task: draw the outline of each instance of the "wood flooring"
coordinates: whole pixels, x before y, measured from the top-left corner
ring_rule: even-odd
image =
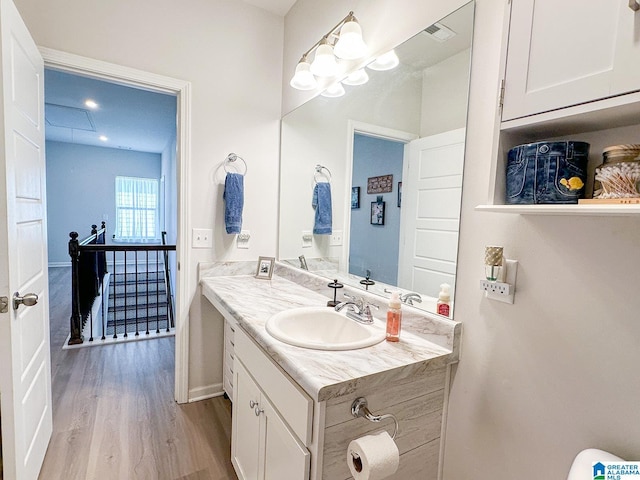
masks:
[[[45,480],[237,480],[230,460],[231,402],[221,397],[179,406],[174,400],[174,337],[155,338],[150,340],[66,350],[60,349],[69,332],[70,302],[70,268],[53,268],[49,270],[53,409],[53,433],[39,478]]]

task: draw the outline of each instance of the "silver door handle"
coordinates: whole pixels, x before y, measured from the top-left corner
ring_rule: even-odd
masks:
[[[28,293],[21,297],[18,292],[15,292],[13,298],[13,309],[16,310],[19,308],[20,304],[22,304],[28,307],[37,304],[38,300],[38,295],[34,293]]]
[[[636,11],[640,10],[640,3],[637,1],[639,0],[629,0],[629,4],[628,2],[629,8],[630,8],[634,11]]]

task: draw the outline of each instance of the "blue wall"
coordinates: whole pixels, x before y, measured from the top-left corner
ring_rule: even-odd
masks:
[[[360,209],[351,209],[349,273],[365,277],[367,269],[371,271],[371,278],[377,281],[394,285],[397,284],[397,269],[399,250],[400,209],[397,205],[398,183],[402,178],[404,143],[358,134],[354,134],[352,186],[360,188]],[[379,176],[393,174],[393,192],[381,194],[367,194],[367,178]],[[382,195],[385,203],[385,214],[384,225],[371,225],[371,202],[376,202],[378,195]]]
[[[69,263],[68,246],[69,232],[78,231],[80,239],[90,234],[92,224],[99,224],[104,218],[107,224],[107,235],[109,239],[114,232],[115,216],[115,176],[129,176],[160,179],[161,173],[161,155],[157,154],[48,141],[46,145],[48,243],[49,264]]]

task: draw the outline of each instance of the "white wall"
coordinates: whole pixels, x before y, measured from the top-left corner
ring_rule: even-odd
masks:
[[[465,127],[467,115],[470,61],[471,50],[467,49],[425,70],[423,74],[422,101],[422,110],[420,132],[420,137],[425,137]]]
[[[592,446],[606,449],[628,459],[640,459],[640,383],[638,379],[640,324],[640,296],[636,293],[640,259],[637,251],[640,240],[640,219],[632,217],[612,218],[582,217],[534,217],[476,212],[473,208],[487,200],[495,134],[503,20],[505,0],[477,0],[459,254],[455,318],[463,323],[461,361],[453,379],[445,444],[444,480],[469,480],[479,478],[533,480],[540,477],[541,464],[546,478],[564,480],[573,457],[581,449]],[[447,1],[425,2],[349,2],[300,0],[286,18],[284,105],[287,111],[299,103],[302,96],[285,85],[302,48],[313,43],[312,39],[351,7],[364,27],[384,22],[389,25],[389,35],[380,33],[379,42],[386,42],[388,47],[434,21],[430,14],[451,4]],[[483,251],[486,244],[503,244],[507,255],[520,261],[515,305],[487,301],[477,287],[483,272]]]
[[[107,239],[115,232],[115,176],[129,176],[160,179],[161,170],[161,158],[158,154],[48,141],[46,146],[48,242],[49,264],[71,264],[68,250],[69,232],[78,231],[80,240],[91,233],[91,225],[95,224],[99,227],[102,220],[107,222]]]
[[[187,3],[170,0],[115,0],[107,2],[87,2],[83,0],[16,0],[16,4],[38,45],[189,81],[192,85],[192,125],[190,177],[178,179],[188,191],[191,209],[185,220],[189,228],[214,228],[214,249],[191,250],[189,264],[181,266],[189,293],[191,350],[189,388],[201,393],[222,383],[222,326],[220,319],[209,321],[203,318],[197,286],[197,263],[201,261],[224,260],[254,260],[260,255],[275,255],[276,249],[279,124],[281,100],[283,19],[242,2],[227,0],[194,0]],[[252,231],[251,249],[235,250],[234,237],[223,234],[223,215],[221,163],[231,150],[244,157],[249,166],[246,184],[244,227]],[[190,246],[189,238],[182,240],[184,246]]]

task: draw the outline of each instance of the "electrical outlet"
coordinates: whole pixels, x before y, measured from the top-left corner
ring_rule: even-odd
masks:
[[[343,233],[340,229],[335,231],[334,230],[330,238],[330,243],[329,241],[330,246],[341,246],[343,243]]]
[[[510,304],[514,303],[515,288],[517,273],[518,262],[516,260],[506,259],[505,257],[503,267],[505,282],[493,282],[485,280],[480,280],[480,288],[485,291],[485,296],[490,299],[499,301]]]
[[[313,236],[312,231],[302,231],[302,248],[307,248],[312,247],[313,243]]]
[[[251,232],[248,230],[241,230],[241,232],[237,237],[237,248],[240,249],[248,249],[251,237]]]
[[[488,292],[505,296],[508,296],[510,292],[510,285],[506,283],[498,282],[494,282],[486,280],[480,280],[481,289],[482,289]]]
[[[209,229],[198,229],[194,228],[192,231],[192,248],[213,248],[213,230]]]

